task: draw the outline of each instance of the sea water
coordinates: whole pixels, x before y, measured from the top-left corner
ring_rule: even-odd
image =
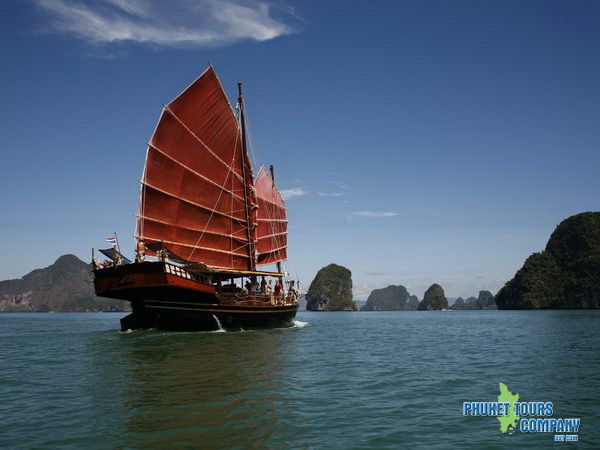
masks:
[[[293,328],[262,331],[197,333],[176,333],[151,330],[120,333],[118,313],[0,314],[0,448],[31,447],[68,447],[89,448],[185,446],[189,447],[448,448],[555,447],[569,444],[555,443],[553,433],[501,433],[497,417],[463,417],[463,401],[498,401],[500,381],[524,401],[552,401],[555,417],[581,418],[577,448],[600,446],[600,311],[456,311],[430,312],[299,313]]]

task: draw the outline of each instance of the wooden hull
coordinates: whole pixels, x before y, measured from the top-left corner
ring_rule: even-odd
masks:
[[[154,328],[167,330],[190,331],[243,330],[252,329],[290,327],[297,312],[297,306],[265,308],[261,307],[237,307],[214,304],[201,305],[193,303],[166,301],[160,302],[146,301],[132,303],[133,312],[121,320],[121,327],[123,331],[131,329]]]
[[[241,295],[217,293],[209,279],[195,279],[189,274],[177,269],[177,273],[166,263],[140,263],[94,270],[94,283],[97,295],[131,301],[133,313],[120,320],[122,330],[146,328],[189,331],[234,330],[292,326],[298,307],[297,301],[290,301],[289,295],[277,297],[265,295]]]

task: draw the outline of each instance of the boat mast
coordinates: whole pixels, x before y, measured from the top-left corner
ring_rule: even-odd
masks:
[[[275,178],[274,171],[274,167],[271,163],[270,168],[270,172],[273,185],[273,188],[275,185]],[[281,261],[279,261],[276,263],[277,271],[278,273],[282,273],[282,265]]]
[[[242,91],[242,83],[238,81],[238,103],[240,112],[241,132],[241,138],[242,150],[241,154],[242,162],[242,171],[244,190],[245,217],[247,226],[248,251],[249,259],[248,268],[251,272],[256,270],[255,252],[251,230],[254,225],[251,220],[249,200],[249,196],[246,171],[247,152],[246,139],[246,131],[244,109]]]

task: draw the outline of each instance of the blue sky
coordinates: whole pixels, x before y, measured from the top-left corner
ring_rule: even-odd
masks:
[[[352,269],[356,299],[364,299],[372,288],[401,283],[420,298],[431,283],[440,282],[448,296],[475,296],[480,289],[498,290],[532,252],[542,250],[552,230],[563,219],[577,212],[599,209],[600,125],[600,3],[591,1],[456,1],[340,2],[185,1],[130,1],[11,0],[0,3],[1,98],[0,123],[0,223],[3,257],[0,263],[0,279],[19,277],[35,268],[49,265],[61,254],[74,253],[87,261],[91,247],[102,247],[104,237],[116,230],[123,248],[131,248],[145,146],[162,108],[212,62],[232,99],[238,79],[243,80],[255,155],[259,163],[275,164],[279,186],[287,191],[290,226],[289,272],[299,275],[306,288],[319,268],[333,261]]]

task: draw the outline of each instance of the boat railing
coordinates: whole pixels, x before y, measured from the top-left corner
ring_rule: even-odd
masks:
[[[292,292],[278,294],[270,293],[250,293],[246,294],[232,293],[223,293],[219,294],[219,298],[222,303],[239,305],[244,306],[295,306],[298,302],[298,295]]]

